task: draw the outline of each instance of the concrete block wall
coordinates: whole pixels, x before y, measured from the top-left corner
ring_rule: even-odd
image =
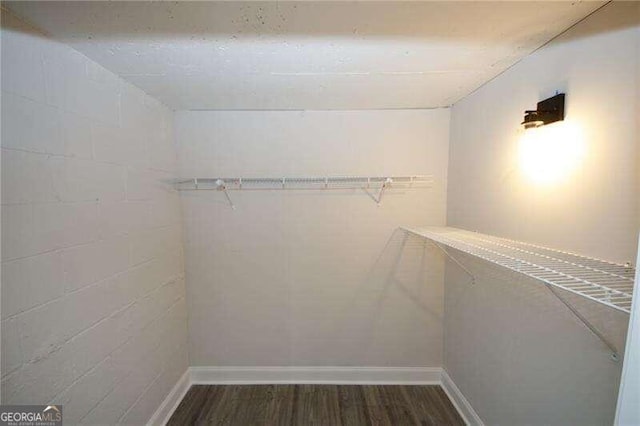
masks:
[[[2,342],[2,404],[64,404],[65,424],[140,424],[146,422],[188,366],[184,275],[180,202],[177,194],[166,184],[175,172],[171,110],[72,49],[47,38],[3,10],[2,23],[2,144],[2,279],[1,328]]]

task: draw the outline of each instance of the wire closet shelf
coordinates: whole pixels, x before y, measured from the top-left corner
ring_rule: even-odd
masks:
[[[516,272],[543,282],[548,285],[570,292],[625,313],[630,313],[634,282],[635,268],[530,244],[449,227],[426,227],[422,228],[402,228],[411,233],[471,255]]]
[[[400,188],[427,187],[433,185],[433,175],[413,175],[411,176],[350,176],[304,177],[231,177],[201,178],[184,178],[174,181],[177,190],[302,190],[351,189],[378,189],[384,186],[388,188]]]
[[[179,179],[174,182],[176,189],[180,191],[212,190],[223,192],[230,206],[235,210],[235,206],[228,192],[232,190],[337,190],[358,189],[362,190],[379,206],[385,191],[389,189],[431,187],[433,183],[433,175],[412,175],[410,176],[348,176],[318,177],[274,177],[242,178],[238,177],[228,178],[187,178]]]

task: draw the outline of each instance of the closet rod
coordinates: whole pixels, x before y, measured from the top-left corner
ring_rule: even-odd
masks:
[[[344,176],[304,177],[225,177],[203,178],[184,178],[178,179],[173,182],[176,189],[180,191],[187,191],[210,190],[223,192],[232,208],[235,208],[227,191],[234,190],[336,190],[358,189],[363,190],[376,204],[380,205],[384,192],[389,189],[403,189],[431,187],[434,181],[433,175],[416,175],[396,176],[391,175],[387,176]]]
[[[319,177],[315,176],[297,177],[204,177],[175,179],[174,184],[178,190],[287,190],[328,189],[343,189],[378,188],[382,186],[402,188],[430,186],[433,182],[433,175],[417,175],[397,176],[390,175],[386,176],[329,176]]]

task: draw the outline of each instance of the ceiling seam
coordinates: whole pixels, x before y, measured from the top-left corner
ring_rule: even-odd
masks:
[[[504,74],[512,68],[528,57],[532,55],[550,44],[593,15],[601,10],[605,7],[613,2],[613,0],[608,0],[608,1],[587,15],[577,21],[541,45],[525,56],[520,58],[514,63],[490,79],[483,83],[471,92],[449,105],[449,107],[453,107],[457,103],[472,95],[496,79]]]
[[[450,104],[445,106],[427,107],[402,107],[392,108],[394,107],[386,108],[360,108],[356,109],[352,108],[347,109],[337,108],[326,108],[298,109],[300,108],[292,109],[283,108],[275,109],[261,109],[257,108],[249,109],[241,109],[243,108],[231,109],[227,108],[221,109],[216,108],[210,109],[175,109],[174,111],[205,112],[283,112],[313,112],[340,111],[344,112],[355,111],[353,112],[362,111],[413,111],[445,109],[451,109]]]

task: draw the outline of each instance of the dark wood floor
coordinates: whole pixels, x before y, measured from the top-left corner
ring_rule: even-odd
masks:
[[[463,421],[440,386],[392,386],[284,385],[236,385],[216,386],[194,385],[188,392],[169,421],[169,425],[213,424],[218,425],[343,425],[464,425]]]

